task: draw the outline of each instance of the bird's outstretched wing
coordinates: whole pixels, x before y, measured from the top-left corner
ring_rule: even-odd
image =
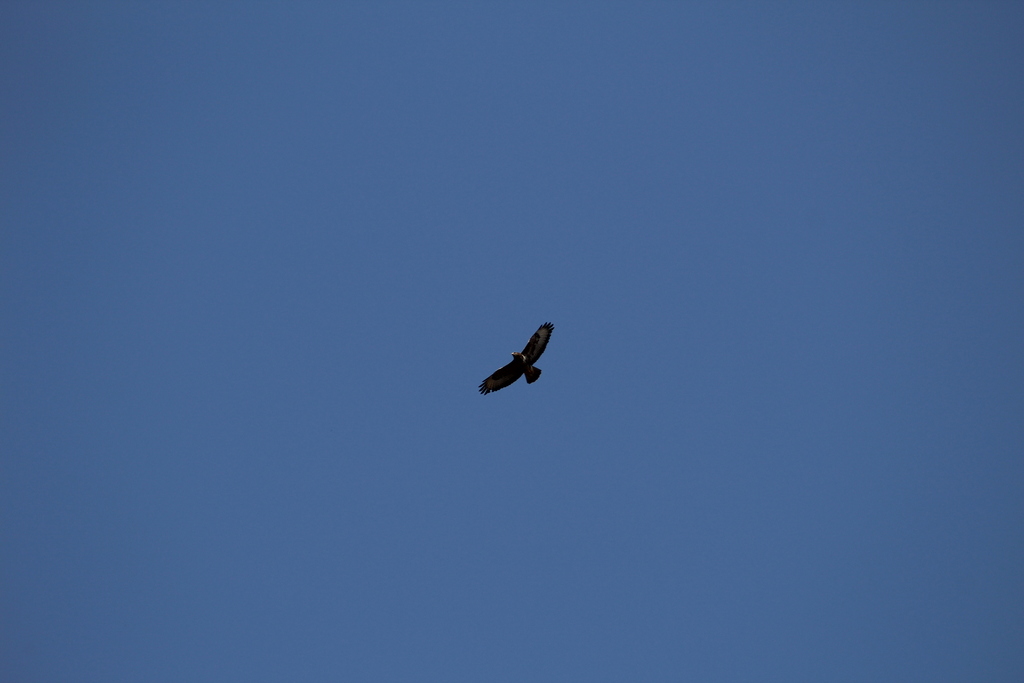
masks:
[[[531,365],[537,361],[545,350],[549,339],[554,328],[553,324],[546,322],[535,332],[522,352],[525,359],[526,364]]]
[[[481,394],[486,394],[506,387],[518,380],[524,373],[525,365],[523,361],[517,357],[511,362],[498,370],[480,384],[479,389]]]

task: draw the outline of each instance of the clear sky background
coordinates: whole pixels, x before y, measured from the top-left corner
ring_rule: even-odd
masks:
[[[0,680],[12,682],[273,681],[1016,681],[1024,680],[1024,7],[1019,3],[5,3],[0,13]],[[481,397],[476,386],[549,319],[556,327],[537,382]]]

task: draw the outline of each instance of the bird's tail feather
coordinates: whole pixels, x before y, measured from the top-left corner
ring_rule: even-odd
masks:
[[[527,383],[533,383],[540,377],[541,373],[541,369],[533,366],[528,366],[525,370],[525,375]]]

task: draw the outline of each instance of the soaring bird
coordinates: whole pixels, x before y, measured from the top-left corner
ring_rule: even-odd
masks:
[[[498,370],[480,384],[479,389],[483,395],[503,388],[513,383],[525,373],[527,383],[533,383],[540,377],[542,370],[533,365],[540,357],[545,349],[554,327],[550,322],[543,324],[533,335],[522,352],[512,352],[513,361]]]

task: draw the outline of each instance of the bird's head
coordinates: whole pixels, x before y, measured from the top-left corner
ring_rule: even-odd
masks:
[[[511,355],[515,358],[525,361],[525,356],[520,352],[512,352]]]

